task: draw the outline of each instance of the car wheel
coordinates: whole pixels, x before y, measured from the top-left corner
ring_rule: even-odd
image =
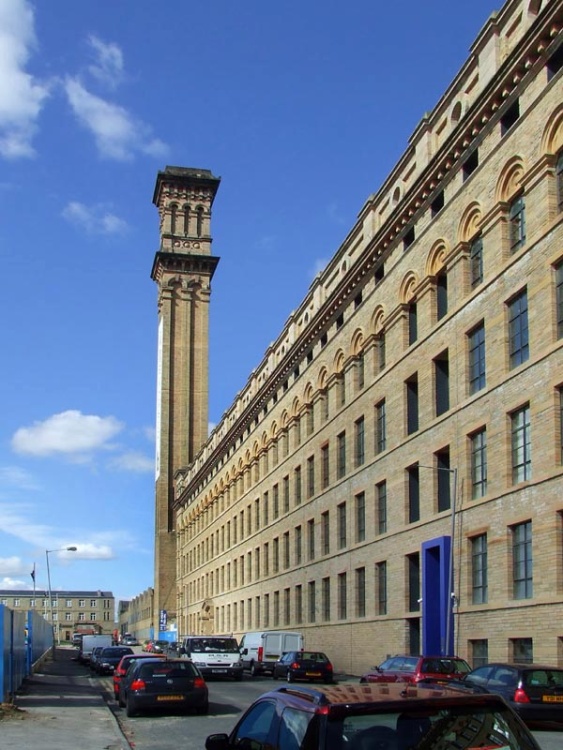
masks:
[[[286,677],[288,683],[290,683],[294,682],[294,678],[292,673],[290,672],[292,671],[288,671]]]
[[[258,672],[256,666],[254,662],[252,662],[250,669],[250,675],[254,677],[258,675]]]
[[[204,704],[204,705],[196,707],[195,712],[198,715],[207,715],[209,711],[209,705],[208,703]]]
[[[133,702],[130,697],[130,696],[127,697],[126,710],[126,714],[128,717],[132,717],[136,715],[137,711],[136,710]]]
[[[275,669],[272,673],[272,678],[277,681],[279,676]]]

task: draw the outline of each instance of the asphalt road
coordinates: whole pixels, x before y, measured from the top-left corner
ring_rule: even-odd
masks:
[[[282,684],[266,676],[252,678],[245,675],[242,682],[228,681],[208,681],[210,696],[210,710],[208,716],[182,715],[150,715],[128,718],[124,709],[120,709],[112,699],[108,702],[116,717],[126,737],[135,750],[204,750],[206,737],[210,734],[218,732],[230,732],[241,714],[259,695]],[[560,750],[563,746],[563,727],[560,731],[534,729],[533,732],[543,750]],[[104,690],[113,695],[111,678],[99,678]]]

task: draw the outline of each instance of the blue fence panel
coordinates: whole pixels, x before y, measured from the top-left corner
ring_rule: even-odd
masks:
[[[38,613],[31,611],[13,611],[4,605],[0,605],[0,679],[1,701],[6,702],[10,700],[21,685],[26,676],[31,674],[34,664],[53,646],[53,633],[51,625]]]

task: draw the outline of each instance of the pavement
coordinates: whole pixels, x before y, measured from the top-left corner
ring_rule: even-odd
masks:
[[[119,750],[130,750],[130,746],[122,732],[110,706],[111,695],[105,692],[99,680],[90,677],[88,669],[78,662],[76,648],[58,647],[56,653],[56,659],[48,658],[34,674],[27,678],[16,694],[13,704],[2,704],[0,711],[0,747],[4,750],[15,748],[19,750]]]

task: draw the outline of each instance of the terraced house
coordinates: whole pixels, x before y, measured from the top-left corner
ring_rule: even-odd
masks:
[[[366,200],[353,227],[210,436],[207,432],[207,368],[210,283],[219,259],[211,254],[211,207],[220,181],[208,171],[170,167],[158,174],[154,200],[160,214],[161,244],[152,269],[159,296],[158,456],[155,605],[181,633],[235,632],[271,628],[301,630],[307,646],[327,651],[338,668],[355,674],[395,652],[459,653],[476,665],[488,659],[563,662],[563,46],[561,0],[510,0],[483,25],[466,62],[434,108],[418,124],[403,155],[382,186]]]

